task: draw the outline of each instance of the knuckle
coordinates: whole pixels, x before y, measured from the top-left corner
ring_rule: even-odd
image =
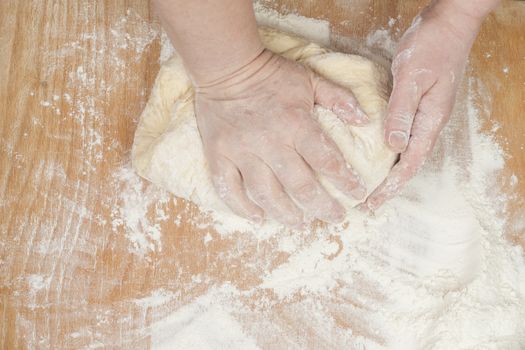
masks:
[[[287,225],[294,226],[299,225],[302,221],[302,217],[300,214],[296,213],[285,213],[287,214],[276,215],[276,220]]]
[[[319,187],[316,183],[312,181],[302,182],[295,184],[291,186],[291,190],[295,198],[300,201],[311,201],[319,195],[320,191]]]
[[[390,128],[395,128],[397,127],[402,128],[406,128],[411,126],[414,117],[412,113],[411,112],[403,111],[397,111],[390,114],[387,120],[387,127]]]
[[[407,65],[407,62],[409,62],[414,52],[414,48],[412,47],[400,51],[395,55],[392,61],[391,69],[393,76],[395,76],[399,74],[401,74],[402,70],[403,67]]]
[[[405,77],[400,77],[394,78],[394,82],[391,100],[393,100],[399,104],[404,105],[408,103],[415,103],[419,98],[421,94],[420,91],[421,91],[420,86],[411,76]]]
[[[341,173],[343,168],[343,164],[342,160],[338,157],[336,153],[332,152],[326,152],[321,154],[318,161],[319,170],[324,173],[333,175]]]
[[[427,68],[414,68],[408,71],[408,75],[414,80],[421,80],[430,79],[433,75],[433,71]]]
[[[241,145],[244,147],[249,146],[255,143],[265,141],[266,135],[262,132],[258,134],[260,135],[254,135],[252,132],[246,131],[236,135],[233,139],[239,144],[237,145]],[[230,139],[226,142],[231,142]]]
[[[264,131],[259,131],[248,133],[244,136],[239,136],[242,141],[241,145],[246,149],[252,150],[256,154],[269,156],[276,153],[283,141],[279,139],[280,133],[279,131],[269,130],[262,130]]]
[[[431,138],[435,134],[436,137],[438,132],[446,122],[444,115],[440,111],[436,111],[431,114],[427,113],[423,111],[420,111],[419,115],[414,125],[414,134],[419,135],[426,135],[427,138]]]
[[[423,166],[426,160],[427,156],[429,152],[427,148],[418,152],[418,153],[412,155],[409,159],[405,161],[401,167],[401,174],[404,174],[400,177],[407,179],[410,178],[416,174]]]
[[[206,137],[204,142],[203,143],[210,153],[216,153],[227,152],[230,148],[231,142],[231,138],[226,135],[222,133],[216,133],[215,135],[211,135],[211,137]]]
[[[264,206],[268,205],[271,201],[270,202],[270,197],[267,192],[262,189],[253,189],[250,193],[251,196],[254,201]]]
[[[405,171],[404,173],[406,178],[410,178],[412,177],[419,172],[419,171],[423,166],[425,162],[423,157],[421,160],[419,160],[416,162],[409,164],[406,165]]]

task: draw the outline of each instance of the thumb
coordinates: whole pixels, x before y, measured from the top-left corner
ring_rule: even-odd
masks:
[[[368,117],[361,108],[357,100],[350,90],[342,87],[321,77],[316,76],[316,83],[314,86],[315,102],[320,105],[331,110],[335,114],[342,120],[358,126],[370,122]]]

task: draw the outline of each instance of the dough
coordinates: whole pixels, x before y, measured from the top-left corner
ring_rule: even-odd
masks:
[[[150,98],[142,114],[136,131],[132,152],[132,163],[138,174],[178,196],[192,201],[204,209],[232,213],[218,197],[211,182],[194,113],[193,98],[193,90],[189,79],[185,72],[181,58],[175,55],[162,66],[152,90]],[[356,127],[343,123],[329,110],[316,105],[314,114],[327,134],[332,138],[342,151],[347,161],[363,178],[369,193],[381,183],[395,162],[397,155],[388,149],[383,142],[383,121],[388,95],[388,75],[386,70],[364,57],[333,52],[301,38],[283,33],[273,29],[261,28],[260,35],[265,46],[272,51],[306,65],[319,74],[345,87],[350,88],[371,120],[367,126]],[[327,190],[347,208],[354,207],[358,202],[343,195],[321,176],[320,180]]]

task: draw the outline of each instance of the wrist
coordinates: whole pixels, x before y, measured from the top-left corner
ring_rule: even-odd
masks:
[[[185,66],[189,74],[193,84],[197,89],[223,85],[240,79],[258,66],[264,58],[265,49],[260,40],[256,40],[249,45],[232,51],[230,55],[226,54],[215,58],[210,57],[210,60],[197,62],[184,61]]]
[[[178,54],[182,59],[192,81],[197,85],[206,85],[238,70],[252,61],[262,52],[263,48],[259,35],[251,0],[223,0],[219,1],[207,0],[192,1],[184,0],[153,0],[162,24]]]
[[[478,20],[480,24],[497,6],[500,2],[500,0],[471,0],[467,1],[461,0],[448,0],[460,11],[464,14],[473,17]]]
[[[463,0],[435,0],[421,14],[421,18],[432,18],[439,21],[442,25],[443,29],[447,29],[453,32],[458,38],[462,38],[464,42],[472,44],[478,33],[482,23],[487,14],[490,12],[488,3],[497,3],[497,1],[491,0],[473,0],[461,2]],[[474,4],[483,3],[482,8],[474,9]]]
[[[260,53],[250,61],[232,71],[222,75],[213,80],[208,80],[203,83],[196,81],[194,86],[197,93],[206,95],[210,97],[219,99],[231,97],[231,95],[237,95],[249,90],[259,82],[263,81],[271,74],[275,71],[276,65],[276,56],[270,51],[266,49],[262,49]]]
[[[483,21],[488,15],[491,12],[496,8],[500,1],[501,0],[436,0],[432,6],[434,7],[445,16],[466,21],[470,26],[480,26]]]

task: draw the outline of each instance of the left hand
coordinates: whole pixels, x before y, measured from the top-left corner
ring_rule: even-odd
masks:
[[[364,205],[370,210],[374,210],[398,192],[419,170],[432,150],[440,132],[448,121],[455,101],[456,92],[464,71],[470,50],[481,23],[481,19],[462,12],[455,8],[442,8],[433,4],[420,14],[400,40],[392,63],[393,87],[385,119],[385,142],[393,150],[400,153],[400,159],[383,182],[369,197]]]

